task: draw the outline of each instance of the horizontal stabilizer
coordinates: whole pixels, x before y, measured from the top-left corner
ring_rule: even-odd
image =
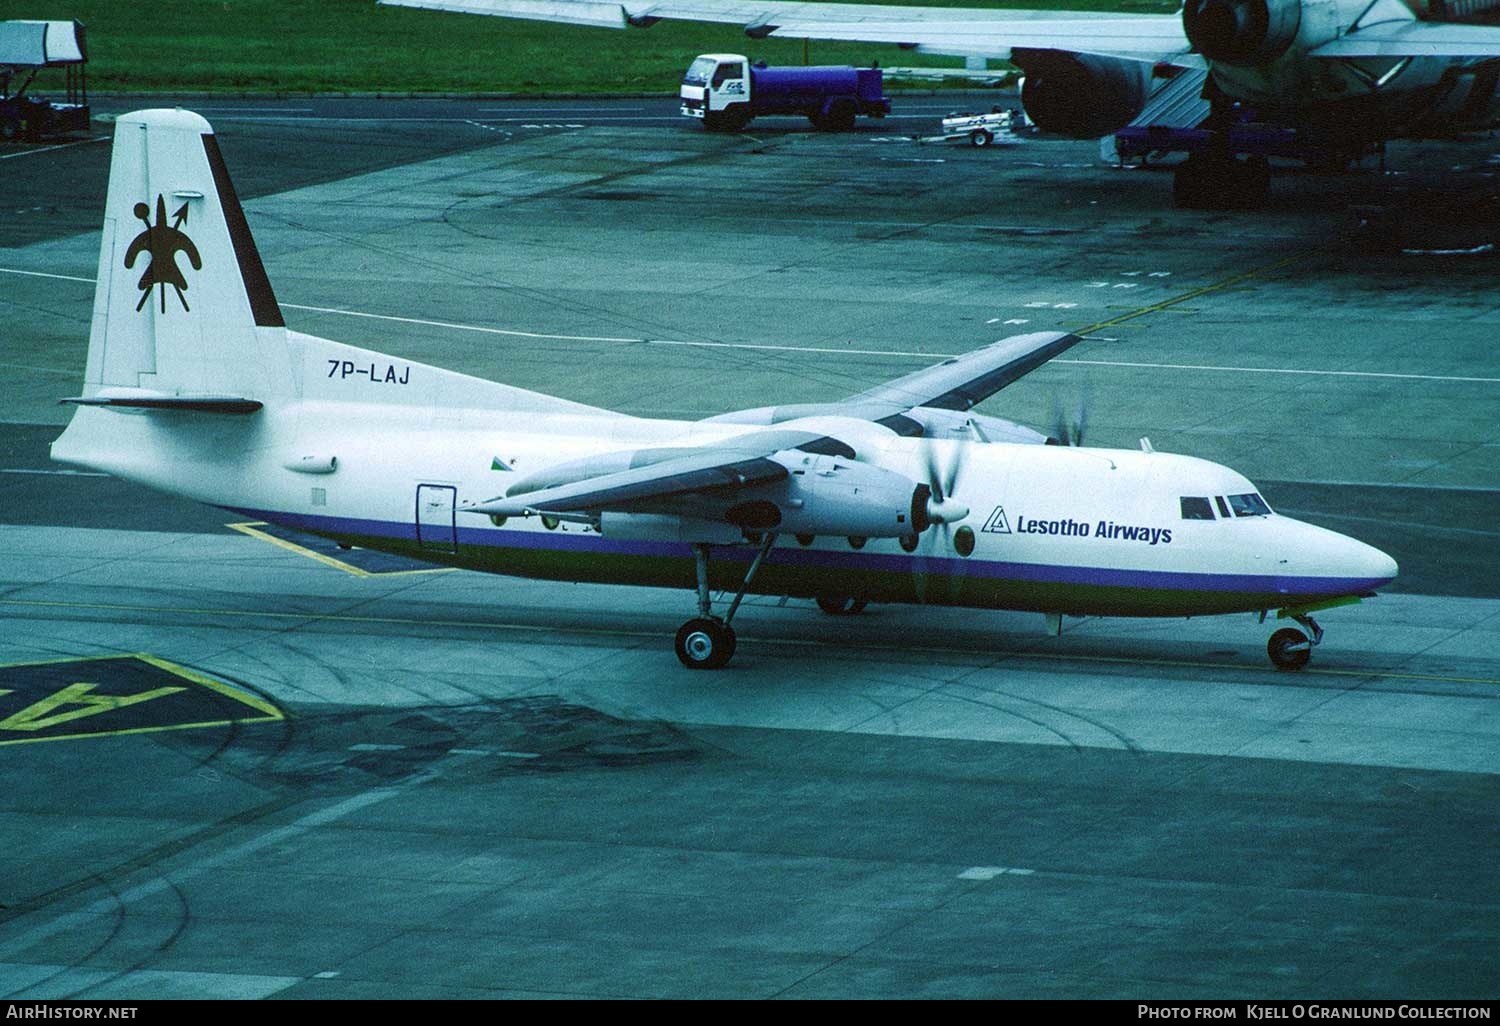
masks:
[[[91,397],[75,397],[58,400],[61,404],[155,411],[175,411],[238,415],[254,414],[263,408],[263,402],[242,397],[220,396],[147,396],[143,395],[121,396],[98,395]]]

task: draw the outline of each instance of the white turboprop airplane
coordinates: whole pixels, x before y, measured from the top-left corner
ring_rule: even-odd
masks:
[[[1265,154],[1312,151],[1333,164],[1349,161],[1387,139],[1442,136],[1490,128],[1500,117],[1500,25],[1471,23],[1477,19],[1500,19],[1500,0],[1188,0],[1177,15],[1090,13],[757,0],[382,0],[382,4],[622,29],[673,19],[739,25],[750,38],[800,38],[888,43],[922,52],[978,59],[1009,59],[1025,73],[1022,102],[1031,121],[1044,130],[1077,138],[1101,138],[1131,123],[1145,108],[1158,82],[1186,73],[1191,95],[1209,100],[1208,110],[1179,102],[1172,127],[1203,127],[1208,133],[1176,172],[1175,194],[1180,205],[1194,207],[1252,207],[1263,200],[1270,180]],[[1303,138],[1277,142],[1271,132],[1237,132],[1237,120],[1253,117],[1256,124],[1288,129]]]
[[[918,602],[1043,612],[1055,632],[1063,615],[1182,616],[1276,610],[1309,628],[1276,630],[1267,647],[1275,666],[1298,669],[1323,634],[1309,614],[1367,596],[1397,576],[1394,560],[1359,541],[1273,513],[1247,479],[1226,467],[1182,455],[1050,445],[1032,429],[969,411],[974,405],[1080,340],[1063,332],[1018,335],[834,403],[753,409],[688,423],[631,417],[301,334],[287,329],[209,124],[191,111],[149,109],[117,119],[85,384],[71,422],[52,448],[52,458],[354,545],[482,571],[559,580],[696,588],[699,613],[676,634],[676,654],[688,668],[722,667],[734,651],[733,616],[745,593],[813,597],[828,611],[852,611],[867,602]],[[712,589],[736,592],[722,617],[712,615]]]

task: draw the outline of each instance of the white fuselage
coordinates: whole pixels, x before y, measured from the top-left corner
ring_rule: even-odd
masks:
[[[245,418],[80,410],[53,455],[197,500],[355,544],[487,571],[565,580],[694,586],[693,549],[667,518],[607,518],[593,523],[530,517],[496,522],[462,508],[500,496],[518,477],[585,456],[652,446],[696,446],[756,429],[741,424],[655,420],[617,415],[292,333],[292,366],[301,368],[300,395]],[[779,537],[752,590],[770,594],[851,595],[878,601],[917,601],[1084,614],[1177,615],[1300,606],[1339,596],[1364,594],[1396,575],[1390,557],[1352,539],[1278,515],[1221,515],[1236,497],[1256,494],[1252,483],[1230,469],[1194,458],[1153,452],[903,438],[871,425],[859,459],[921,482],[932,464],[959,467],[951,494],[971,510],[960,523],[935,525],[914,538]],[[726,524],[714,550],[716,585],[734,586],[755,549]],[[1183,498],[1206,500],[1212,518],[1185,520]]]
[[[1382,138],[1477,129],[1492,124],[1500,110],[1495,99],[1497,77],[1493,58],[1437,56],[1404,57],[1320,58],[1309,55],[1319,47],[1348,33],[1353,26],[1389,19],[1401,12],[1394,5],[1382,14],[1367,0],[1298,0],[1296,32],[1285,51],[1273,59],[1238,62],[1211,60],[1214,82],[1226,95],[1261,112],[1322,133],[1347,133]],[[1425,12],[1425,3],[1412,7],[1419,16]]]

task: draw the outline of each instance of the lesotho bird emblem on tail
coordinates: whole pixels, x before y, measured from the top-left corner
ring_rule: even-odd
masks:
[[[126,269],[132,269],[140,255],[145,251],[149,260],[137,284],[142,294],[136,308],[139,313],[149,300],[153,289],[161,287],[161,313],[166,313],[166,286],[172,286],[185,312],[190,311],[184,295],[189,286],[177,262],[178,252],[187,256],[194,270],[202,270],[201,257],[194,243],[180,227],[187,222],[188,204],[184,203],[175,213],[173,222],[168,226],[164,197],[159,194],[156,203],[156,224],[149,220],[149,208],[145,202],[135,203],[134,213],[146,227],[130,244],[124,260]]]

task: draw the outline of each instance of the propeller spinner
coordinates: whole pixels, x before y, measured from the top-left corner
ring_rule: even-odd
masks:
[[[913,522],[919,534],[929,526],[953,524],[966,518],[970,511],[969,507],[953,498],[953,492],[961,461],[955,456],[945,474],[938,465],[937,455],[931,444],[924,446],[924,465],[926,484],[919,484],[914,499]]]

